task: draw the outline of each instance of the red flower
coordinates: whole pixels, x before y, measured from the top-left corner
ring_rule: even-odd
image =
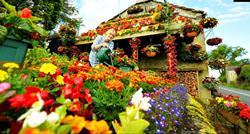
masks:
[[[243,109],[248,108],[248,105],[240,102],[238,102],[237,105],[238,108]]]
[[[240,117],[244,119],[250,119],[250,108],[247,108],[243,109],[240,113]]]
[[[37,94],[38,93],[40,93],[42,99],[45,100],[49,97],[48,91],[44,91],[37,87],[33,87],[29,86],[30,87],[26,87],[26,92],[23,94],[21,94],[17,95],[10,99],[9,100],[11,107],[14,108],[19,109],[23,107],[27,108],[27,109],[31,107],[34,102],[38,101]]]
[[[23,18],[27,19],[32,17],[31,10],[27,8],[24,8],[21,12],[21,18]]]
[[[65,98],[71,98],[71,99],[75,98],[79,98],[80,96],[81,91],[83,86],[83,78],[79,77],[77,77],[70,79],[70,77],[68,74],[64,76],[64,80],[65,86],[62,87],[62,88],[64,95]]]

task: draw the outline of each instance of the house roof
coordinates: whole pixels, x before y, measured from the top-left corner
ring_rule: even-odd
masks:
[[[125,35],[116,37],[113,39],[114,41],[117,40],[127,39],[135,37],[140,37],[154,35],[165,34],[165,31],[163,30],[157,30],[159,31],[154,31],[148,32],[138,33],[130,35]],[[125,13],[128,9],[134,6],[148,3],[152,2],[156,4],[162,4],[165,2],[159,2],[155,0],[145,0],[141,2],[137,2],[137,3],[130,6],[126,9],[118,14],[112,18],[105,22],[106,23],[113,20],[120,17],[118,16],[121,16],[121,14]],[[203,19],[206,15],[207,14],[203,11],[190,8],[184,7],[185,6],[174,5],[175,8],[180,9],[187,11],[189,11],[196,14],[201,14],[198,16],[202,16]],[[76,43],[76,45],[89,44],[90,44],[94,41],[80,41]],[[180,28],[178,27],[173,27],[169,28],[169,31],[176,31]]]
[[[159,4],[163,4],[165,2],[161,2],[154,0],[144,0],[146,1],[137,2],[136,4],[132,5],[115,16],[112,18],[108,20],[111,20],[117,17],[118,17],[123,13],[127,11],[130,7],[141,4],[150,2],[154,2]],[[184,6],[176,5],[173,4],[174,6],[180,9],[186,10],[189,11],[196,13],[199,13],[203,15],[204,18],[207,14],[203,11],[201,10],[197,10],[192,8],[188,8]]]

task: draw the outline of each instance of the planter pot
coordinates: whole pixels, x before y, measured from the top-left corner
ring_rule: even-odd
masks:
[[[190,38],[195,37],[199,34],[198,33],[194,31],[190,32],[188,32],[187,31],[186,36]]]
[[[0,54],[1,52],[0,58],[0,62],[4,63],[5,62],[15,62],[19,64],[22,64],[25,58],[26,53],[29,45],[30,46],[32,45],[27,41],[20,41],[10,37],[9,37],[4,40],[4,41],[0,43]]]
[[[225,111],[227,110],[219,109],[219,113],[225,118],[232,123],[236,125],[238,125],[240,121],[240,117],[232,113]]]
[[[156,52],[152,52],[148,51],[146,53],[147,57],[155,57],[156,56]]]

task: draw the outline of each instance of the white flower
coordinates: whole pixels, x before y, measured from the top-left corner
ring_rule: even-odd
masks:
[[[48,122],[52,123],[56,123],[59,119],[59,114],[55,113],[56,112],[52,112],[48,115],[47,120]]]
[[[132,104],[140,109],[145,110],[145,111],[149,109],[150,106],[151,108],[151,106],[148,102],[150,101],[150,97],[143,97],[142,89],[143,90],[141,87],[133,96],[131,102]]]
[[[41,112],[35,111],[33,112],[32,112],[30,116],[26,118],[27,122],[27,125],[33,128],[37,127],[46,121],[47,117],[47,113],[45,111]]]

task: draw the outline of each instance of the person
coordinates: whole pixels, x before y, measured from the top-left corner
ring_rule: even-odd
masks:
[[[89,61],[91,66],[93,67],[99,64],[101,63],[99,62],[96,54],[99,49],[103,47],[108,47],[112,51],[114,47],[114,42],[111,40],[116,36],[116,32],[115,29],[110,29],[107,31],[102,35],[98,35],[95,39],[92,45],[91,46],[91,50],[89,56]]]

